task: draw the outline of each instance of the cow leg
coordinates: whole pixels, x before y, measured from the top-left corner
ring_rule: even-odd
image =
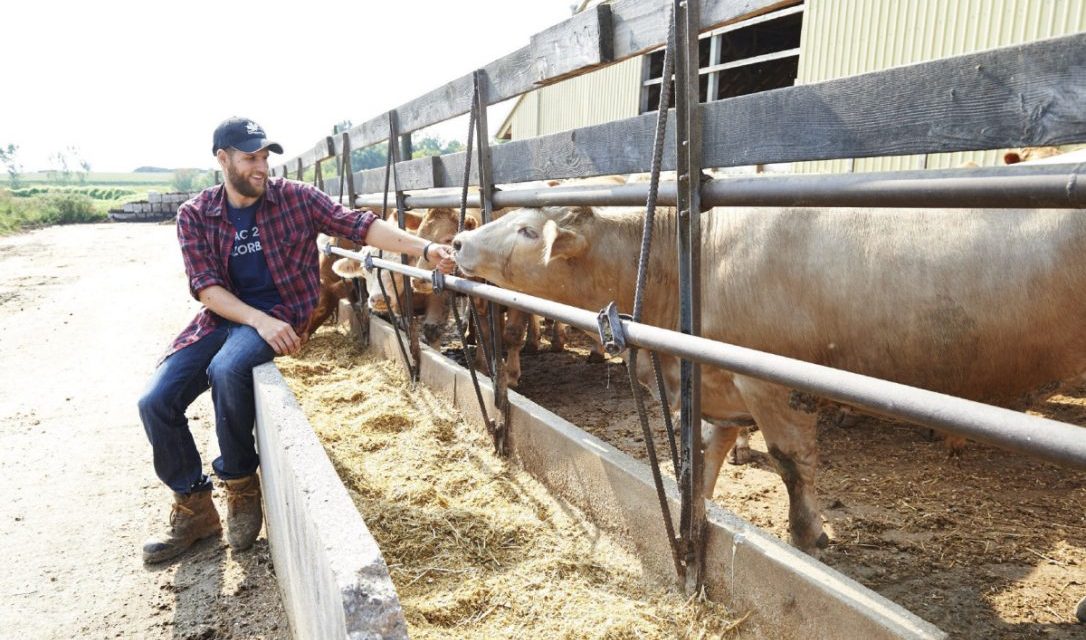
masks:
[[[506,312],[505,322],[502,332],[502,343],[506,350],[505,367],[506,382],[510,388],[518,385],[521,372],[520,354],[525,345],[525,340],[528,326],[531,321],[532,315],[515,309],[510,309]]]
[[[321,288],[319,295],[318,302],[308,320],[304,333],[312,336],[316,329],[323,325],[326,320],[330,317],[338,301],[334,293],[327,288]]]
[[[751,454],[749,444],[749,438],[750,432],[749,428],[740,428],[736,442],[731,451],[731,454],[728,459],[728,463],[732,465],[743,465],[748,464],[751,460]]]
[[[584,335],[592,339],[592,351],[589,352],[589,364],[597,364],[607,360],[607,353],[604,349],[603,342],[599,341],[599,336],[596,336],[587,331],[584,331]]]
[[[540,350],[542,329],[542,320],[539,316],[532,314],[529,318],[527,325],[527,332],[524,350],[529,353],[535,353]]]
[[[422,332],[425,342],[434,349],[439,349],[441,345],[441,340],[444,334],[449,315],[446,296],[432,292],[428,297],[422,325]]]
[[[550,351],[555,352],[560,352],[564,350],[567,337],[566,335],[568,326],[555,320],[551,322],[550,345]]]
[[[828,545],[828,538],[823,530],[820,510],[817,503],[816,482],[818,459],[816,433],[816,412],[804,406],[790,407],[790,390],[782,386],[735,375],[735,384],[764,435],[769,453],[775,463],[789,494],[789,527],[792,544],[805,552],[813,554]]]
[[[740,431],[739,427],[724,423],[701,420],[702,436],[703,460],[703,494],[706,499],[712,499],[717,481],[727,452],[732,448]]]

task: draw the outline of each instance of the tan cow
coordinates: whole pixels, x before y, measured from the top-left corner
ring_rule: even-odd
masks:
[[[536,316],[513,309],[508,309],[497,319],[505,352],[504,369],[507,385],[513,387],[518,385],[522,370],[520,356],[523,350],[533,351],[539,349],[540,319]],[[450,244],[459,227],[459,210],[451,208],[436,208],[428,211],[417,230],[419,236],[441,244]],[[443,332],[448,316],[447,311],[443,317],[428,315],[430,324],[424,324],[423,330],[426,335]],[[480,339],[485,339],[489,332],[488,309],[486,303],[476,304],[476,311],[480,316],[480,327],[484,334]],[[470,230],[477,227],[482,216],[478,209],[468,209],[465,213],[465,229]],[[429,281],[413,280],[416,291],[432,292],[432,287]],[[476,353],[476,367],[485,369],[485,355],[480,348]],[[417,263],[418,268],[432,270],[436,266],[420,257]],[[509,209],[498,209],[493,214],[496,219],[505,214]]]
[[[339,301],[343,299],[353,300],[354,292],[353,284],[334,271],[333,266],[336,259],[335,255],[327,255],[322,250],[319,259],[319,267],[320,271],[318,301],[308,320],[304,333],[311,336],[329,317],[333,317],[337,314]],[[349,250],[357,250],[360,246],[344,238],[333,237],[318,233],[317,243],[319,250],[329,244]]]
[[[1012,404],[1030,391],[1086,373],[1086,335],[1077,320],[1086,314],[1086,218],[1074,210],[1015,211],[894,209],[728,208],[702,215],[702,333],[709,338],[989,403]],[[621,309],[631,309],[642,220],[641,211],[605,212],[582,208],[521,209],[455,239],[460,269],[504,286],[594,311],[613,299]],[[816,495],[817,447],[813,406],[800,394],[779,385],[709,367],[703,370],[702,409],[706,419],[722,423],[753,418],[760,427],[790,495],[790,533],[793,544],[809,553],[826,542]],[[646,323],[677,327],[675,219],[671,210],[658,213],[643,313]],[[706,492],[711,495],[721,460],[736,436],[737,427],[717,427],[706,434]]]

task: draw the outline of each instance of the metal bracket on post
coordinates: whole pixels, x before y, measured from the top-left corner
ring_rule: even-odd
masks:
[[[619,313],[616,303],[612,301],[596,315],[600,341],[607,353],[612,356],[617,355],[626,349],[626,338],[624,329],[621,323],[622,319],[632,320],[631,316]]]
[[[443,293],[445,289],[445,274],[438,269],[433,269],[431,276],[431,282],[434,293],[439,294]]]

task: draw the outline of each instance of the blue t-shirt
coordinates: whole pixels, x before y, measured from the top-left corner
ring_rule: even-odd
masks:
[[[261,202],[259,201],[247,207],[235,208],[227,202],[227,215],[235,229],[235,237],[229,261],[229,273],[239,298],[248,305],[266,312],[282,302],[268,267],[261,242],[259,228],[256,221],[256,213]]]

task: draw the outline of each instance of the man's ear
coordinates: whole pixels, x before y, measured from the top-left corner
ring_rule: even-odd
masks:
[[[543,226],[543,236],[545,247],[543,257],[544,264],[548,265],[555,259],[570,259],[578,257],[587,250],[587,240],[580,234],[571,230],[560,228],[557,223],[549,219]]]
[[[216,158],[222,170],[225,171],[228,160],[228,152],[224,149],[220,148],[220,149],[216,151]]]

